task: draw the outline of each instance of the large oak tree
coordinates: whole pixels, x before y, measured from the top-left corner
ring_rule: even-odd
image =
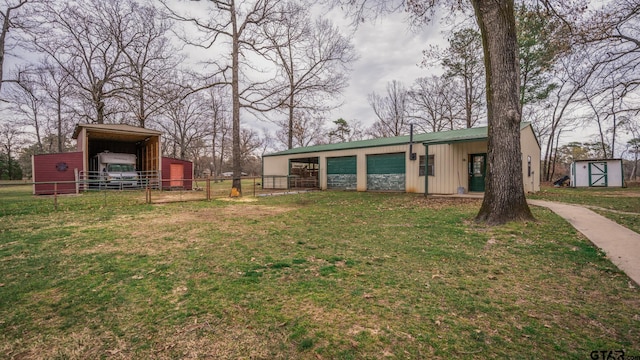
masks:
[[[520,85],[517,34],[513,0],[470,0],[481,34],[483,46],[486,77],[486,89],[488,124],[488,166],[484,199],[476,220],[491,224],[500,224],[512,221],[525,221],[534,219],[525,198],[521,165],[520,130],[521,114],[519,97]],[[416,19],[428,21],[434,16],[436,5],[447,4],[454,10],[460,10],[463,6],[461,1],[417,0],[409,0],[405,2],[397,2],[395,7],[386,2],[371,0],[348,0],[340,2],[348,7],[348,11],[357,21],[361,20],[373,3],[378,4],[377,9],[381,11],[396,10],[406,6]]]

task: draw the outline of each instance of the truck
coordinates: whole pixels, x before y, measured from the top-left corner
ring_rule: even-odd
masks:
[[[139,175],[136,169],[136,155],[125,153],[112,153],[108,151],[104,151],[95,155],[92,159],[90,167],[94,184],[97,183],[100,188],[117,188],[121,189],[138,187]]]

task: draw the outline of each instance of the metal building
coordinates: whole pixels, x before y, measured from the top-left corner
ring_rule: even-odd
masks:
[[[192,189],[193,171],[193,166],[191,162],[183,160],[161,157],[161,132],[122,124],[77,124],[72,137],[77,141],[76,152],[35,155],[32,159],[32,163],[34,178],[34,194],[73,193],[85,190],[92,185],[91,172],[97,170],[91,168],[91,161],[97,154],[106,152],[130,154],[135,155],[135,169],[140,177],[139,186],[150,186],[154,188],[179,188],[188,190]],[[164,164],[166,160],[166,170]]]
[[[394,191],[435,194],[452,194],[464,192],[483,192],[487,167],[487,127],[473,128],[415,135],[412,140],[410,136],[403,136],[297,148],[263,156],[263,175],[262,184],[265,189],[317,188],[322,189],[339,189],[363,191]],[[526,192],[535,192],[540,190],[540,147],[530,123],[522,123],[520,129],[521,140],[523,187]]]

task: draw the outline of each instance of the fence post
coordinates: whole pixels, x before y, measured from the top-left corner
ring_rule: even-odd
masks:
[[[79,177],[79,173],[78,168],[74,168],[75,185],[76,189],[76,194],[79,194],[80,183],[78,182],[80,181]]]
[[[256,179],[257,178],[253,177],[253,197],[257,196],[256,195]]]
[[[211,199],[211,177],[209,176],[207,176],[206,183],[206,197],[207,201],[210,201]]]
[[[58,210],[57,193],[57,182],[54,182],[54,206],[55,210]]]

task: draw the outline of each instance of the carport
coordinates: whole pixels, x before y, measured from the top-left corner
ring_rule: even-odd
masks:
[[[161,162],[160,143],[161,132],[155,130],[140,128],[124,124],[77,124],[72,137],[77,140],[77,150],[83,153],[83,168],[80,174],[80,179],[88,179],[90,171],[96,171],[90,167],[90,159],[99,153],[107,151],[114,153],[136,154],[136,168],[143,178],[147,178],[149,184],[159,184],[162,166]]]

